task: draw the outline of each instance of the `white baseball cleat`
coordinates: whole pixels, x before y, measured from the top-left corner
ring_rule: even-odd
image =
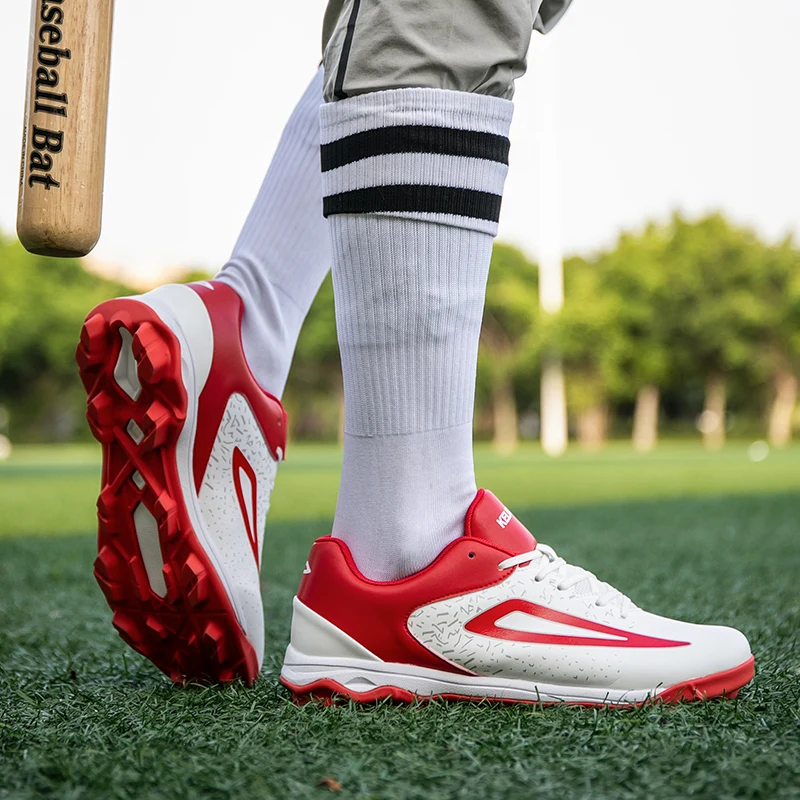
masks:
[[[754,675],[754,660],[745,636],[733,628],[691,624],[650,614],[635,606],[629,598],[583,569],[568,564],[550,548],[539,543],[490,492],[480,490],[467,514],[464,536],[449,545],[429,567],[405,579],[379,584],[360,575],[344,542],[327,536],[314,543],[294,604],[291,638],[280,679],[298,698],[343,696],[360,702],[388,698],[405,701],[434,698],[593,705],[630,705],[656,699],[669,702],[735,695]]]
[[[124,640],[176,681],[193,680],[230,681],[238,677],[251,684],[260,670],[264,648],[264,629],[259,577],[264,526],[277,467],[285,452],[286,415],[279,401],[259,388],[246,364],[241,343],[242,301],[226,284],[205,282],[191,285],[169,285],[140,296],[106,301],[91,311],[83,327],[76,356],[88,398],[87,421],[103,449],[102,484],[98,504],[99,536],[95,575],[114,614],[113,623]]]

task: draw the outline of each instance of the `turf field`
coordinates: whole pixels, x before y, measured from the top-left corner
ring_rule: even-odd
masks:
[[[507,502],[542,541],[621,588],[647,609],[700,621],[737,625],[749,635],[756,656],[757,680],[734,701],[619,711],[433,703],[404,707],[383,703],[370,707],[294,705],[276,680],[288,634],[290,602],[312,538],[327,532],[336,492],[338,453],[331,447],[294,447],[280,475],[267,539],[264,581],[269,648],[264,675],[255,688],[175,688],[117,638],[101,594],[91,577],[93,492],[99,478],[95,448],[21,448],[0,467],[0,797],[325,797],[340,786],[337,796],[388,798],[528,798],[556,793],[565,798],[631,797],[800,798],[800,447],[752,463],[736,444],[710,455],[693,445],[671,444],[648,456],[635,455],[622,445],[595,455],[573,453],[554,463],[530,447],[505,460],[479,448],[478,477]]]

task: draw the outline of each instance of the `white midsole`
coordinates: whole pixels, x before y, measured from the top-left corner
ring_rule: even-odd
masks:
[[[613,689],[549,684],[519,679],[464,675],[399,663],[379,662],[363,659],[308,656],[289,644],[280,676],[292,686],[302,688],[323,680],[334,681],[352,692],[369,692],[381,687],[396,687],[422,697],[451,694],[480,698],[505,699],[549,703],[632,704],[643,702],[656,696],[666,688],[662,686],[651,689]]]
[[[208,557],[230,601],[240,625],[245,628],[245,616],[232,589],[232,585],[222,566],[222,560],[205,527],[193,475],[193,457],[199,399],[208,376],[213,355],[213,329],[207,309],[198,294],[186,286],[168,285],[142,295],[127,298],[150,306],[178,339],[181,351],[181,376],[187,395],[186,418],[176,445],[176,463],[184,502],[192,527],[200,545]],[[196,349],[190,346],[183,326],[192,327],[194,336],[203,335],[209,338],[207,350],[202,361],[198,363]]]

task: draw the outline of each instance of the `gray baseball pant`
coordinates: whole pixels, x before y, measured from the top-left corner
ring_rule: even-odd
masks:
[[[565,12],[572,0],[329,0],[323,26],[324,98],[329,101],[381,90],[399,88],[438,88],[483,94],[509,99],[513,96],[514,80],[524,74],[532,29],[546,34]]]

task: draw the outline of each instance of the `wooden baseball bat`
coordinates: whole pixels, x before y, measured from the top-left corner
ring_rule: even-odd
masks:
[[[87,254],[97,242],[101,228],[113,0],[33,0],[28,71],[28,90],[23,133],[17,228],[19,239],[29,252],[51,256],[74,257]]]

